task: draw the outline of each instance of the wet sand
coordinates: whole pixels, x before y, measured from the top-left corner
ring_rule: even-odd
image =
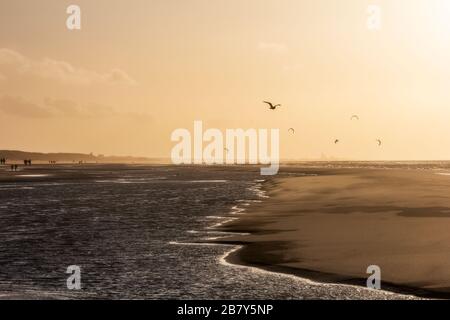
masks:
[[[440,174],[447,171],[426,170],[334,169],[309,169],[299,171],[314,175],[297,177],[277,178],[267,182],[265,188],[269,197],[261,203],[254,205],[238,219],[222,227],[223,231],[246,232],[251,235],[228,238],[226,242],[244,244],[243,248],[227,258],[229,262],[252,265],[271,270],[295,274],[318,281],[356,284],[365,286],[367,277],[366,270],[369,265],[378,265],[381,269],[382,289],[415,294],[421,296],[450,298],[450,175]]]

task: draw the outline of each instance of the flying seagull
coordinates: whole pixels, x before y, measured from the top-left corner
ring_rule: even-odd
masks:
[[[277,104],[275,105],[272,103],[267,101],[263,101],[263,103],[265,103],[269,105],[270,109],[271,110],[275,110],[276,108],[281,106],[281,104]]]
[[[339,143],[339,139],[337,139],[333,142],[336,144]]]
[[[359,116],[357,115],[352,115],[351,120],[360,120]]]
[[[378,142],[378,146],[381,146],[382,145],[382,141],[379,139],[375,140]]]
[[[288,132],[292,132],[293,135],[295,133],[295,129],[294,128],[290,128],[289,127]]]

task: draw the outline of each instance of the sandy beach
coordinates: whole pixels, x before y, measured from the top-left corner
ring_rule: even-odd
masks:
[[[265,186],[269,198],[253,206],[238,219],[222,227],[223,231],[246,232],[251,235],[230,237],[227,242],[244,244],[243,248],[228,258],[231,262],[252,265],[267,269],[296,274],[319,281],[356,284],[365,286],[367,277],[366,270],[369,265],[378,265],[381,269],[382,288],[395,291],[431,297],[450,297],[450,178],[445,170],[355,169],[309,169],[298,169],[308,175],[297,177],[278,178],[267,182]]]

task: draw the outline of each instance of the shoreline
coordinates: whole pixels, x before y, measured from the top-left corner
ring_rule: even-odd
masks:
[[[450,295],[437,293],[432,291],[422,290],[416,288],[387,283],[383,282],[380,290],[370,289],[361,283],[367,280],[362,278],[358,279],[337,280],[333,278],[339,275],[333,274],[328,274],[312,270],[307,270],[270,265],[255,264],[247,261],[241,258],[245,255],[246,243],[219,242],[215,241],[218,244],[236,246],[232,250],[228,251],[222,259],[228,264],[239,267],[252,268],[265,272],[277,274],[290,277],[316,285],[324,285],[337,286],[341,285],[353,287],[356,290],[366,290],[372,292],[377,292],[389,295],[400,295],[404,297],[409,297],[413,299],[450,299]]]
[[[413,300],[426,299],[445,299],[445,297],[439,296],[431,296],[429,292],[425,291],[421,291],[414,288],[404,287],[398,285],[383,283],[381,290],[370,289],[360,283],[360,281],[364,281],[367,279],[355,279],[352,281],[335,281],[330,278],[336,275],[321,273],[321,272],[284,267],[278,267],[274,265],[263,265],[253,264],[245,261],[241,258],[246,247],[245,243],[238,244],[228,243],[215,243],[219,244],[235,246],[233,249],[225,253],[220,259],[223,263],[237,267],[255,269],[263,273],[267,273],[281,275],[286,277],[290,277],[296,280],[305,282],[312,285],[323,286],[344,286],[351,287],[361,293],[361,290],[367,290],[367,293],[389,295],[397,295],[403,298],[409,298]]]
[[[320,252],[313,254],[309,257],[302,254],[307,246],[324,251],[320,246],[315,247],[313,242],[321,239],[309,239],[313,244],[307,245],[299,245],[296,227],[305,219],[293,217],[291,210],[298,213],[299,199],[293,199],[291,195],[285,196],[286,182],[290,180],[289,187],[293,192],[297,192],[298,183],[302,179],[326,179],[331,177],[345,180],[349,174],[353,176],[360,174],[366,175],[373,179],[379,174],[385,180],[387,171],[376,169],[309,169],[299,169],[302,173],[315,174],[302,176],[280,177],[268,180],[263,185],[263,190],[270,194],[270,197],[257,204],[253,204],[247,208],[246,212],[237,219],[221,226],[216,230],[232,233],[230,237],[216,240],[213,242],[240,246],[239,250],[233,250],[225,258],[228,263],[261,269],[267,271],[290,275],[318,283],[350,285],[365,288],[368,275],[362,272],[356,273],[346,265],[330,267],[328,262],[322,260]],[[372,256],[380,258],[383,262],[382,266],[381,291],[386,291],[394,294],[413,295],[420,298],[450,299],[450,292],[444,284],[438,281],[439,277],[431,277],[428,282],[424,282],[424,273],[421,279],[417,279],[417,284],[411,285],[414,280],[414,272],[410,272],[408,281],[395,281],[399,274],[399,268],[389,266],[390,260],[383,256],[382,250],[378,249]],[[426,224],[436,224],[432,219],[450,222],[450,216],[446,210],[428,213],[425,208],[415,207],[399,212],[391,212],[389,206],[383,206],[382,210],[371,208],[367,205],[364,212],[357,213],[364,218],[365,214],[375,215],[379,212],[383,217],[377,221],[371,217],[369,223],[382,223],[385,214],[390,215],[390,219],[413,219],[427,220]],[[388,175],[404,178],[409,175],[414,175],[414,179],[437,180],[439,187],[443,185],[450,187],[450,181],[448,176],[436,174],[433,170],[416,172],[409,170],[389,170]],[[428,261],[426,255],[420,259],[423,268],[440,266],[439,259]],[[356,247],[352,249],[352,243],[347,244],[338,250],[361,250],[361,245],[353,238]],[[408,252],[410,256],[423,254],[423,244],[419,243],[417,252]],[[306,268],[302,266],[318,259],[317,268]],[[331,214],[341,216],[352,215],[335,209]],[[372,245],[380,246],[375,238],[371,238]],[[361,210],[360,206],[354,206],[351,210]],[[440,276],[444,279],[448,279],[444,271]],[[313,234],[312,238],[320,238],[320,234]],[[445,237],[445,245],[450,244],[450,240]],[[387,276],[383,278],[385,267],[388,271]],[[335,218],[331,218],[330,224],[335,223]],[[406,257],[402,264],[409,264]],[[283,210],[274,210],[274,205]],[[440,237],[444,236],[439,233],[433,237]],[[321,223],[328,223],[321,217]],[[284,188],[283,193],[279,192],[279,188]],[[370,243],[365,238],[364,245]],[[402,243],[398,242],[395,244],[401,247]],[[356,194],[349,198],[358,198]],[[283,224],[280,220],[289,220]],[[396,240],[394,235],[392,239],[387,240]],[[446,198],[440,197],[445,202]],[[236,235],[244,233],[248,235]],[[330,256],[329,252],[325,257]]]

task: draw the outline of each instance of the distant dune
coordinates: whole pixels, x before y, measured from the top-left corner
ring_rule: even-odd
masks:
[[[0,158],[5,158],[9,161],[22,161],[25,159],[30,159],[36,162],[47,162],[51,161],[62,162],[81,162],[79,161],[90,163],[160,163],[164,162],[164,159],[140,157],[124,156],[107,156],[90,154],[76,153],[48,153],[30,152],[14,150],[0,150]]]

